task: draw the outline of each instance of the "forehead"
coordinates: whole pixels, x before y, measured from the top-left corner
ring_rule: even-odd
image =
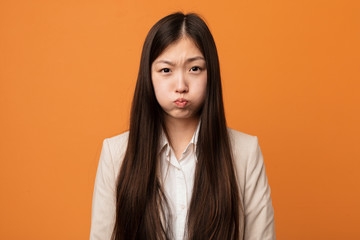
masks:
[[[158,59],[166,58],[170,58],[174,60],[177,59],[187,58],[192,57],[199,56],[203,57],[203,55],[200,50],[195,43],[194,40],[188,37],[183,37],[166,47],[157,58]]]

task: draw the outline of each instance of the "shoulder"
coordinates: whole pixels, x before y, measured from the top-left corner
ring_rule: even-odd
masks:
[[[129,134],[129,131],[126,131],[126,132],[110,137],[104,139],[103,146],[107,145],[109,149],[113,163],[115,169],[119,169],[120,166],[124,157],[125,152],[127,147]]]
[[[129,131],[127,131],[125,132],[111,137],[105,138],[104,142],[105,141],[107,141],[109,145],[109,146],[112,150],[117,151],[121,150],[121,148],[126,148],[129,134]]]
[[[231,140],[239,141],[243,143],[248,143],[256,140],[257,137],[253,135],[248,134],[228,127],[227,129],[230,137],[232,138]]]
[[[257,159],[259,149],[258,138],[255,136],[251,135],[229,128],[228,127],[229,139],[230,139],[233,158],[236,175],[237,175],[241,194],[244,196],[245,192],[246,184],[251,176],[249,172],[252,166],[257,163]]]
[[[228,128],[228,131],[231,144],[233,153],[235,156],[233,157],[239,157],[247,159],[248,155],[249,155],[255,151],[258,145],[258,140],[257,136],[250,135],[230,128]]]

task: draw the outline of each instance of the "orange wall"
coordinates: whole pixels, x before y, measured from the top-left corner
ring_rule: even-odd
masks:
[[[137,72],[142,44],[149,28],[160,18],[176,10],[193,11],[200,13],[206,18],[218,46],[223,80],[225,105],[229,127],[258,136],[263,153],[275,210],[277,239],[360,239],[359,219],[360,177],[359,171],[360,75],[360,10],[358,1],[285,0],[199,1],[124,1],[77,0],[61,1],[4,1],[0,1],[0,92],[1,120],[0,215],[0,239],[89,239],[92,193],[102,140],[127,130],[129,110]]]

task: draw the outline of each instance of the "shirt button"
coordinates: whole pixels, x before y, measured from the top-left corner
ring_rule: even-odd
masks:
[[[185,208],[185,205],[181,204],[180,206],[182,210]]]

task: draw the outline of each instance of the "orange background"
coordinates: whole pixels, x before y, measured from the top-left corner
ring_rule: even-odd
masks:
[[[102,140],[125,131],[129,123],[129,111],[139,63],[142,44],[150,27],[163,16],[178,10],[198,12],[204,16],[214,36],[219,51],[224,91],[224,99],[228,123],[230,127],[259,137],[273,198],[277,239],[360,239],[359,219],[360,177],[359,171],[360,75],[360,9],[358,1],[298,0],[187,1],[102,1],[98,0],[38,1],[2,1],[0,3],[0,104],[1,108],[0,227],[0,239],[89,239],[92,193]]]

